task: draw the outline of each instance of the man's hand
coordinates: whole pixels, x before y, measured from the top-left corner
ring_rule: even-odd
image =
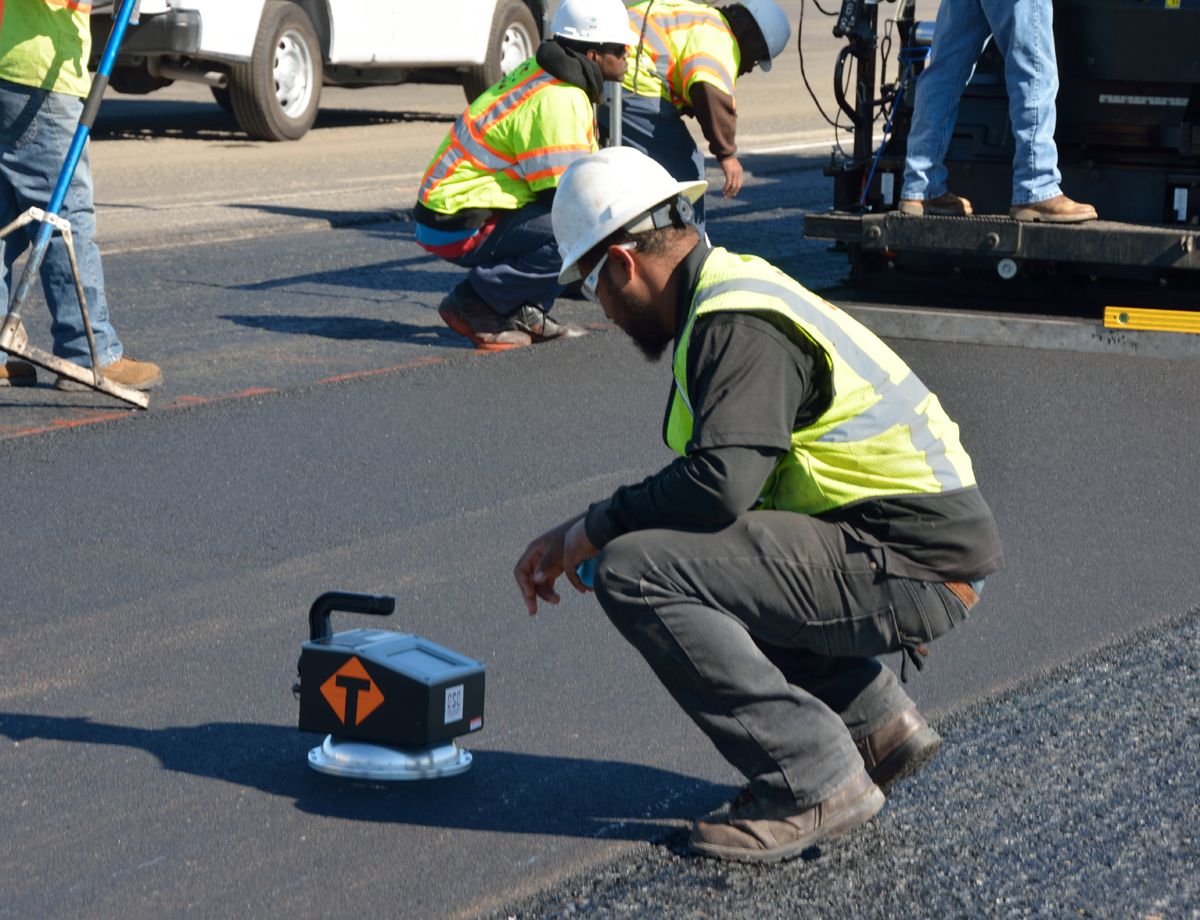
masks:
[[[565,573],[572,586],[582,593],[592,590],[583,584],[578,575],[576,568],[582,562],[597,555],[598,551],[587,536],[585,524],[585,518],[578,518],[564,536],[563,564]]]
[[[577,524],[582,528],[583,515],[579,515],[561,524],[533,540],[520,558],[514,570],[514,576],[525,600],[529,615],[537,615],[538,598],[555,605],[561,600],[554,588],[557,577],[564,572],[564,551],[568,532]],[[572,565],[569,577],[574,585],[582,591]]]
[[[743,183],[743,170],[737,156],[731,156],[718,162],[725,176],[725,185],[723,191],[723,197],[729,198],[736,197],[740,191]]]

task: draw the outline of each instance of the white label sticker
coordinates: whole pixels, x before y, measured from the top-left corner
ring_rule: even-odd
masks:
[[[1177,220],[1184,223],[1187,219],[1188,203],[1188,189],[1184,187],[1178,187],[1174,190],[1173,203]]]
[[[464,691],[463,685],[457,685],[446,689],[445,693],[444,714],[444,724],[449,724],[463,719]]]
[[[881,174],[880,178],[881,186],[881,193],[884,205],[891,205],[894,199],[894,174],[885,172]]]

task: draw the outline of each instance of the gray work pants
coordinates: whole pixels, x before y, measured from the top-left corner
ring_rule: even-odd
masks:
[[[911,703],[892,672],[872,657],[925,643],[946,632],[967,617],[965,605],[944,585],[886,575],[878,550],[859,543],[842,527],[789,511],[747,512],[730,525],[717,531],[650,530],[628,533],[609,543],[599,558],[595,584],[598,600],[619,631],[636,647],[677,702],[717,746],[720,752],[750,780],[750,790],[760,798],[808,807],[828,797],[864,767],[854,742],[882,726]]]

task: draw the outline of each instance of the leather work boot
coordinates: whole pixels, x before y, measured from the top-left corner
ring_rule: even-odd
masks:
[[[1059,223],[1079,223],[1097,219],[1097,213],[1093,205],[1076,202],[1064,195],[1059,195],[1044,201],[1020,205],[1013,205],[1010,209],[1010,217],[1019,221]]]
[[[161,384],[163,380],[162,372],[158,365],[124,356],[115,362],[101,367],[102,376],[107,380],[141,391],[149,390]],[[75,392],[88,390],[90,388],[69,378],[60,376],[56,379],[55,388],[61,391]]]
[[[534,342],[542,342],[559,338],[576,338],[587,334],[587,330],[580,326],[568,323],[558,323],[536,305],[526,304],[504,318],[510,321],[518,328],[530,335]]]
[[[938,197],[930,199],[901,199],[898,208],[901,213],[913,216],[968,216],[974,214],[970,201],[948,191]]]
[[[0,366],[0,387],[28,387],[36,384],[36,371],[34,365],[24,361],[14,359],[10,359]]]
[[[885,797],[864,770],[823,802],[802,810],[793,804],[758,801],[748,790],[743,790],[726,811],[715,812],[696,821],[688,843],[697,854],[720,859],[751,862],[776,862],[794,857],[821,840],[843,834],[872,818],[883,806]]]
[[[529,334],[521,329],[480,300],[468,283],[464,281],[455,286],[443,300],[438,309],[439,315],[445,324],[458,334],[470,340],[477,349],[485,351],[501,351],[530,346],[533,340]]]
[[[856,742],[870,778],[884,791],[888,790],[894,783],[915,773],[933,758],[941,746],[942,740],[913,705],[909,707],[881,727]]]

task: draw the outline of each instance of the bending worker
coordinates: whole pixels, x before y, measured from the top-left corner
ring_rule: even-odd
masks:
[[[82,113],[92,81],[87,68],[91,44],[89,4],[48,0],[0,0],[0,230],[32,207],[47,207]],[[95,340],[96,354],[106,379],[139,390],[149,390],[163,382],[159,366],[127,356],[109,317],[101,255],[93,236],[96,223],[89,144],[85,146],[59,214],[70,222],[77,260]],[[90,369],[91,355],[66,243],[57,231],[51,238],[40,272],[41,287],[51,314],[52,351],[56,355]],[[33,243],[41,226],[36,221],[0,240],[0,316],[8,312],[13,265]],[[0,386],[31,386],[37,383],[35,366],[0,352]],[[87,387],[65,377],[56,379],[58,390],[81,390]]]
[[[791,29],[786,15],[773,0],[749,0],[718,8],[690,0],[642,0],[629,5],[630,25],[638,35],[637,49],[623,79],[622,116],[622,143],[651,156],[679,181],[704,179],[704,159],[682,117],[695,116],[711,153],[724,173],[724,197],[737,196],[743,183],[743,169],[737,157],[735,80],[758,66],[769,72],[772,60],[787,46]],[[703,199],[695,204],[697,224],[704,225]],[[606,110],[601,111],[601,123],[606,124]]]
[[[558,323],[547,315],[563,287],[557,282],[560,266],[551,228],[550,207],[559,178],[569,163],[597,149],[593,104],[600,101],[603,81],[618,81],[625,71],[627,47],[634,39],[621,0],[562,0],[551,25],[552,38],[541,45],[536,54],[475,100],[454,124],[423,176],[414,213],[417,242],[425,249],[471,271],[443,300],[438,311],[445,324],[483,350],[504,350],[546,340],[585,334],[581,327]]]
[[[701,818],[694,824],[690,844],[700,854],[734,860],[777,861],[870,819],[885,802],[880,788],[921,767],[941,743],[894,677],[874,656],[901,651],[918,666],[926,644],[962,622],[977,601],[984,577],[1002,567],[1000,538],[954,424],[934,396],[896,354],[864,327],[761,259],[707,247],[688,220],[705,182],[680,183],[635,150],[614,147],[574,163],[562,179],[552,219],[563,259],[563,280],[584,276],[582,287],[650,358],[673,346],[673,377],[663,438],[681,457],[642,482],[626,486],[533,541],[516,564],[515,577],[532,615],[541,599],[556,604],[558,576],[585,590],[576,567],[594,557],[594,590],[608,617],[645,659],[678,703],[749,782],[728,808]]]

